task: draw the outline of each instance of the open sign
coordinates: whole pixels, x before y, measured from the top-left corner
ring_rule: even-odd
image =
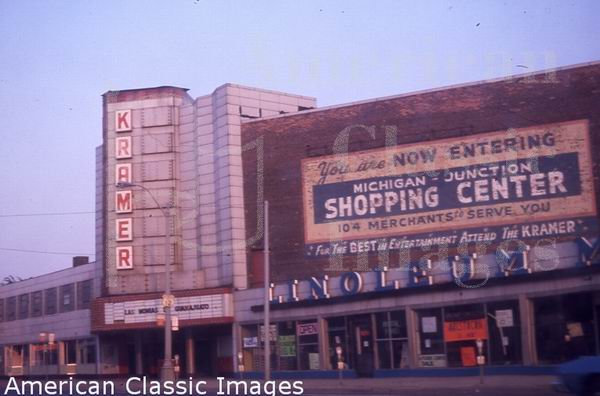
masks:
[[[319,333],[318,324],[317,322],[315,322],[311,323],[297,324],[297,335],[299,336],[314,335]]]

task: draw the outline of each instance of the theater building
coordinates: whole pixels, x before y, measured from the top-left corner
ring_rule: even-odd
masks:
[[[241,152],[248,149],[241,144],[241,120],[314,108],[315,99],[300,96],[227,84],[207,95],[193,98],[183,88],[165,87],[112,91],[103,94],[103,143],[97,153],[98,182],[97,193],[98,205],[97,254],[103,261],[103,295],[92,304],[92,332],[98,336],[102,347],[102,374],[142,374],[157,375],[163,363],[164,331],[162,297],[166,288],[165,263],[171,266],[170,284],[174,297],[174,355],[183,375],[221,375],[233,372],[236,353],[232,339],[234,317],[233,290],[248,288]]]
[[[382,98],[247,121],[242,124],[242,145],[257,145],[265,153],[259,162],[251,151],[243,151],[245,215],[247,236],[263,229],[262,199],[270,202],[271,319],[268,338],[263,329],[263,240],[250,240],[247,254],[250,288],[234,293],[235,342],[243,355],[243,365],[249,376],[264,369],[264,339],[271,341],[271,368],[301,376],[336,375],[333,370],[343,367],[347,376],[376,376],[474,373],[479,362],[491,373],[543,373],[549,366],[583,355],[599,354],[600,300],[598,217],[600,134],[600,64],[593,63],[539,73]]]

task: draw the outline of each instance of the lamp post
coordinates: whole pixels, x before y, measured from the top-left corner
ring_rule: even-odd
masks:
[[[165,221],[165,234],[164,249],[165,271],[165,293],[163,296],[162,303],[165,314],[165,330],[164,361],[161,373],[161,381],[174,381],[175,375],[172,359],[172,322],[171,307],[174,303],[174,299],[171,293],[170,277],[171,273],[170,262],[170,241],[171,237],[170,232],[168,212],[167,207],[162,207],[151,192],[147,188],[142,185],[128,182],[118,182],[115,187],[120,188],[137,187],[145,191],[152,199],[161,211]]]
[[[264,380],[268,382],[271,378],[271,351],[270,344],[271,340],[270,333],[270,273],[269,250],[269,202],[264,200],[264,251],[263,249],[264,257],[264,326],[264,344],[265,366]]]

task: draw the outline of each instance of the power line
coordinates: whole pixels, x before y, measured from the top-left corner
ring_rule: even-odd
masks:
[[[76,255],[89,256],[95,256],[95,254],[87,253],[62,252],[43,251],[23,249],[9,248],[0,247],[0,250],[7,251],[21,252],[28,253],[46,254],[59,255],[71,255],[78,256]]]
[[[13,217],[23,217],[46,216],[52,216],[71,215],[94,214],[97,212],[93,211],[80,211],[78,212],[57,212],[35,213],[28,213],[6,214],[0,214],[0,218]]]

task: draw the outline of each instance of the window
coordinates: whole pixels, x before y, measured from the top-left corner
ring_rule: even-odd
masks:
[[[8,346],[7,357],[7,361],[8,367],[19,368],[23,367],[28,360],[27,349],[26,345],[14,345],[12,346]]]
[[[90,303],[92,299],[92,280],[85,280],[87,281],[77,282],[77,309],[87,309],[90,307]]]
[[[45,314],[48,315],[52,315],[57,313],[57,290],[56,288],[52,288],[50,289],[46,289],[45,292]]]
[[[63,346],[64,344],[65,362],[67,364],[76,364],[77,362],[77,341],[75,340],[67,340],[69,341],[64,341]]]
[[[31,316],[33,317],[37,317],[42,316],[43,312],[43,298],[42,291],[38,291],[31,294]]]
[[[478,304],[463,305],[440,308],[418,310],[417,314],[419,322],[419,366],[424,367],[468,367],[477,365],[477,356],[479,352],[477,345],[478,338],[483,341],[483,353],[486,365],[522,364],[520,322],[518,301],[514,300]]]
[[[483,304],[471,304],[469,305],[452,306],[444,308],[444,338],[446,343],[447,359],[449,367],[462,367],[477,366],[476,357],[478,353],[476,342],[478,338],[483,340],[483,355],[487,357],[488,342],[489,338],[488,333],[485,309]]]
[[[521,332],[519,308],[519,304],[517,300],[510,300],[498,302],[487,303],[488,322],[490,357],[490,363],[493,365],[516,364],[522,364]]]
[[[336,348],[339,347],[342,349],[341,362],[349,362],[348,357],[348,342],[346,317],[327,318],[328,325],[329,347],[329,356],[331,369],[338,369],[338,358]]]
[[[30,347],[32,355],[31,358],[31,363],[32,367],[40,366],[45,365],[45,361],[44,346],[43,344],[32,344]]]
[[[13,321],[17,319],[17,298],[15,297],[10,297],[6,299],[6,320],[9,321]]]
[[[379,360],[379,368],[383,369],[408,368],[408,344],[406,322],[404,311],[394,311],[392,312],[384,312],[376,314],[377,345]]]
[[[278,364],[278,370],[297,370],[297,356],[296,333],[296,324],[294,321],[278,322],[277,348]]]
[[[257,371],[264,370],[264,361],[263,356],[259,347],[258,329],[258,325],[245,325],[241,327],[243,360],[246,371]]]
[[[60,293],[59,300],[60,306],[60,312],[66,312],[73,311],[75,307],[74,294],[74,284],[67,284],[69,285],[64,285],[60,287]]]
[[[534,299],[535,324],[536,342],[538,357],[541,364],[550,364],[563,362],[585,355],[594,355],[596,350],[594,334],[594,300],[592,292],[565,295]]]
[[[418,365],[422,367],[443,367],[447,366],[443,330],[443,317],[441,308],[436,308],[432,309],[425,309],[417,311],[419,334],[419,348]]]
[[[302,370],[320,370],[319,342],[319,328],[317,320],[308,320],[306,321],[299,321],[297,325],[298,341],[299,369]]]
[[[94,338],[89,339],[79,340],[78,343],[78,363],[83,364],[96,364],[96,344]]]
[[[18,318],[21,319],[27,319],[29,316],[29,294],[23,294],[19,296],[19,311]]]
[[[5,317],[4,304],[4,299],[0,299],[0,323],[4,321],[5,320],[4,315]]]

